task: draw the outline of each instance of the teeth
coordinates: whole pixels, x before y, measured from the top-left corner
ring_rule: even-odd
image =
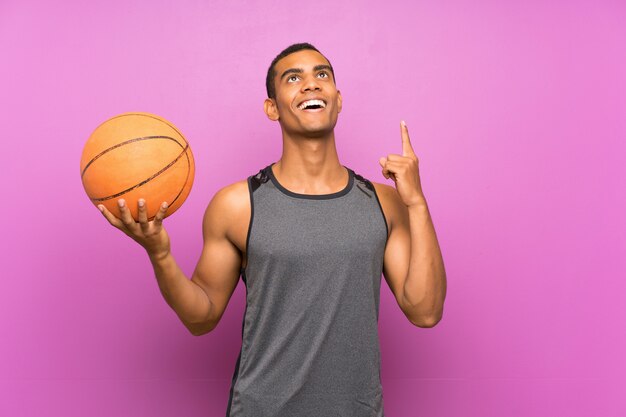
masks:
[[[322,100],[314,99],[312,100],[308,100],[304,102],[298,106],[298,109],[302,110],[308,107],[309,106],[317,105],[323,108],[325,108],[325,104]]]

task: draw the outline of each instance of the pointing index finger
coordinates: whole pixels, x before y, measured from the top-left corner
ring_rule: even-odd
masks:
[[[408,156],[415,156],[410,140],[408,132],[408,128],[404,120],[402,120],[401,123],[402,150],[403,154],[403,156],[407,157]]]

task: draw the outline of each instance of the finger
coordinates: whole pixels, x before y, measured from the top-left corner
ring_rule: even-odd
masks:
[[[395,181],[398,179],[397,175],[402,173],[404,172],[406,167],[404,164],[391,161],[387,161],[385,165],[384,170],[388,175],[390,177]]]
[[[379,163],[383,169],[382,170],[382,174],[385,178],[389,179],[389,176],[386,170],[385,171],[385,166],[387,162],[387,158],[383,157],[382,157],[380,158],[379,159]]]
[[[402,144],[402,148],[403,156],[407,157],[411,157],[415,156],[410,140],[408,132],[408,128],[405,122],[401,120],[401,130]]]
[[[128,230],[135,231],[136,229],[136,224],[135,220],[131,217],[130,211],[127,207],[124,199],[118,199],[118,207],[120,214],[121,221]]]
[[[123,225],[120,219],[119,219],[115,216],[108,210],[106,208],[104,205],[100,204],[98,208],[103,215],[110,224],[119,229],[123,228]]]
[[[141,229],[144,234],[148,231],[149,226],[147,216],[147,209],[145,200],[140,198],[137,203],[138,207],[138,221],[140,225]]]
[[[165,216],[168,206],[167,202],[163,202],[160,207],[159,211],[156,214],[154,220],[154,225],[157,227],[161,227],[163,219],[165,218]]]
[[[382,173],[385,178],[390,179],[396,180],[396,173],[397,165],[394,164],[389,161],[385,161],[387,162],[383,165],[383,168]]]
[[[387,160],[390,161],[398,161],[400,162],[405,161],[405,162],[412,158],[400,155],[394,154],[388,154],[387,156]]]
[[[406,170],[407,167],[406,164],[401,162],[388,161],[385,165],[385,169],[394,174],[400,173]]]

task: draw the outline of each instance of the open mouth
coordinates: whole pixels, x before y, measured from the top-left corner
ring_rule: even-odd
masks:
[[[325,101],[318,99],[311,99],[303,102],[299,105],[296,107],[300,110],[318,110],[323,109],[327,106],[326,105]]]

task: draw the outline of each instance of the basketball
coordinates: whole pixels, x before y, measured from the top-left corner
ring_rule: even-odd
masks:
[[[148,220],[152,220],[163,202],[169,203],[165,217],[174,213],[183,203],[191,190],[195,171],[194,161],[189,144],[177,128],[170,122],[161,117],[149,113],[133,112],[118,115],[107,120],[98,126],[87,140],[83,150],[80,166],[82,182],[88,196],[94,205],[103,205],[113,214],[119,217],[118,199],[123,198],[134,219],[138,220],[137,200],[142,198],[146,201]]]

